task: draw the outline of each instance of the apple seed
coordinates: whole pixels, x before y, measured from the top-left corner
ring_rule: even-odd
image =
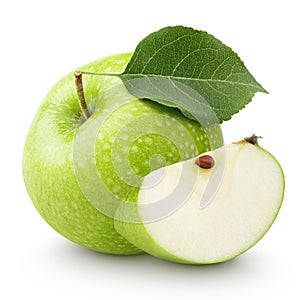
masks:
[[[208,155],[205,155],[198,157],[195,163],[200,167],[205,169],[209,169],[213,167],[215,162],[212,156]]]

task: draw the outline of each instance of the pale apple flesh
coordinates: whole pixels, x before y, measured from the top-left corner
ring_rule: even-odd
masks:
[[[32,124],[26,140],[23,159],[23,173],[27,190],[35,206],[44,219],[57,231],[73,242],[93,250],[109,253],[129,255],[143,252],[128,241],[115,230],[113,218],[94,205],[86,192],[95,190],[94,179],[89,168],[88,162],[93,160],[102,181],[115,197],[125,199],[128,192],[132,187],[122,176],[132,170],[139,177],[144,176],[154,169],[189,158],[222,144],[222,135],[219,126],[210,128],[205,132],[200,125],[185,118],[179,111],[148,101],[142,101],[130,95],[117,77],[103,76],[84,76],[83,81],[86,99],[92,114],[86,122],[82,117],[72,72],[54,86],[44,100]],[[121,54],[105,58],[82,67],[82,71],[109,73],[122,73],[132,54]],[[165,122],[164,127],[168,125],[168,120],[176,121],[177,127],[170,128],[168,134],[178,140],[182,139],[180,151],[166,137],[159,128],[156,116],[160,116]],[[79,136],[84,138],[83,143],[94,142],[95,157],[86,157],[87,153],[83,152],[81,157],[74,158],[78,153],[73,145]],[[98,129],[96,138],[90,133],[93,122],[102,118],[104,123]],[[80,185],[78,174],[75,168],[79,166],[83,171],[79,173],[85,178],[84,186]],[[192,139],[193,144],[183,141],[181,129]],[[96,191],[100,202],[110,200],[106,195]],[[121,162],[117,161],[126,150],[128,157]],[[164,160],[155,160],[151,167],[149,161],[156,155]],[[142,128],[146,132],[136,139],[135,132],[140,132]],[[152,127],[157,124],[156,132],[147,129]],[[211,132],[213,138],[209,138],[207,132]]]
[[[241,254],[254,245],[268,230],[277,216],[283,199],[284,187],[284,177],[280,165],[272,155],[259,146],[244,141],[226,145],[224,154],[225,162],[220,159],[220,149],[206,153],[215,159],[215,165],[209,169],[200,168],[195,162],[196,158],[165,167],[163,177],[156,186],[148,187],[147,183],[155,177],[158,170],[147,175],[140,187],[132,191],[129,200],[138,204],[135,212],[140,219],[140,224],[115,220],[115,227],[125,238],[138,247],[153,256],[172,261],[190,264],[207,264],[227,261]],[[147,209],[143,209],[143,204],[149,204],[162,199],[172,192],[177,185],[187,186],[191,180],[195,182],[188,198],[176,211],[165,217],[156,221],[148,222]],[[214,174],[220,168],[224,171],[219,185],[215,185],[216,193],[206,207],[200,209],[200,202]],[[124,219],[123,213],[127,213],[119,209],[117,218]],[[176,200],[179,196],[175,194],[170,199]],[[186,178],[181,178],[184,169]]]

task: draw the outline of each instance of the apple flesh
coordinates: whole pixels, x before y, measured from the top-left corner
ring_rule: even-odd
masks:
[[[109,214],[102,210],[102,204],[107,205],[112,200],[118,199],[125,200],[135,181],[155,169],[181,161],[222,145],[222,134],[218,126],[212,126],[204,129],[198,124],[187,119],[177,110],[160,105],[150,101],[140,100],[130,95],[117,77],[107,76],[84,76],[83,81],[87,103],[92,115],[84,122],[76,93],[73,72],[58,82],[49,92],[38,111],[31,126],[25,143],[23,159],[23,174],[27,190],[36,208],[43,218],[57,231],[68,239],[80,245],[93,250],[109,253],[126,255],[142,253],[140,249],[129,242],[114,229],[114,206]],[[132,54],[121,54],[105,58],[82,67],[81,71],[111,73],[122,73]],[[84,148],[91,144],[94,152],[90,153]],[[97,182],[92,171],[95,166],[98,173]],[[95,189],[102,185],[105,189]],[[186,135],[190,140],[185,140]]]
[[[127,212],[120,206],[115,221],[115,228],[130,242],[146,252],[156,257],[176,262],[191,264],[210,264],[229,260],[244,252],[255,244],[267,231],[275,219],[282,203],[284,191],[284,176],[280,165],[272,155],[262,148],[245,141],[228,145],[224,148],[205,154],[214,159],[214,165],[207,169],[199,167],[199,159],[195,158],[166,167],[163,170],[157,170],[146,176],[140,186],[134,189],[129,196],[129,201],[136,203],[135,219],[139,218],[140,222],[133,223],[121,221]],[[189,195],[181,207],[166,217],[149,223],[149,211],[142,206],[162,200],[173,192],[176,186],[180,185],[181,190],[190,185],[190,181],[194,182]],[[223,173],[218,184],[214,186],[216,193],[206,207],[200,208],[199,204],[206,190],[213,187],[209,185],[219,171]],[[179,193],[173,193],[171,200],[178,201]],[[156,185],[149,187],[148,182],[158,181]],[[161,176],[161,181],[156,179]]]

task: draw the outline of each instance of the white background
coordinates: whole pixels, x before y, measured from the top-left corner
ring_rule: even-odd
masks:
[[[271,299],[277,297],[288,299],[299,299],[300,268],[299,257],[300,200],[299,195],[299,113],[297,107],[299,100],[299,31],[300,25],[296,1],[161,1],[61,1],[0,1],[0,52],[0,99],[1,119],[0,174],[1,191],[0,212],[1,245],[0,249],[1,299],[118,299],[227,299]],[[41,101],[53,84],[68,72],[83,64],[113,53],[132,51],[140,40],[148,34],[165,26],[181,24],[208,31],[230,46],[238,53],[254,76],[271,94],[257,94],[247,108],[223,125],[226,142],[236,141],[253,132],[263,136],[260,144],[274,154],[281,163],[286,175],[286,195],[281,211],[273,227],[259,243],[244,255],[228,263],[209,266],[188,266],[164,262],[148,256],[120,257],[95,253],[78,247],[60,236],[45,223],[35,210],[27,194],[23,183],[21,164],[23,143],[29,126]]]

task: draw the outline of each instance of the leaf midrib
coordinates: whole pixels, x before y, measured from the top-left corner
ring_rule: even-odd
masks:
[[[239,85],[248,87],[252,87],[256,89],[259,88],[260,91],[265,91],[264,89],[257,85],[250,84],[239,82],[225,80],[215,79],[205,79],[195,78],[176,76],[159,75],[155,74],[135,74],[132,73],[128,74],[120,74],[121,78],[122,76],[129,77],[151,77],[173,80],[177,80],[175,79],[182,80],[187,80],[199,82],[210,82],[223,83],[235,85]]]

